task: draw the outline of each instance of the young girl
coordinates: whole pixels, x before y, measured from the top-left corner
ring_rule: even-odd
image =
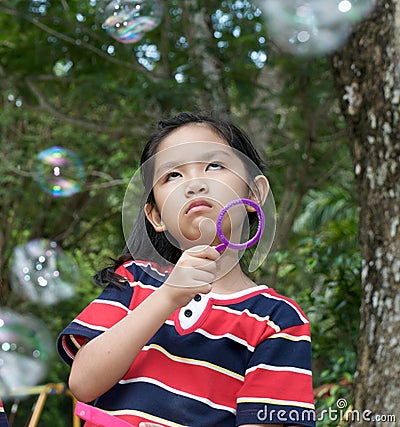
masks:
[[[82,311],[60,335],[58,345],[60,355],[71,367],[69,385],[78,400],[88,402],[136,426],[213,427],[288,425],[315,426],[312,388],[309,322],[297,304],[264,285],[256,285],[240,267],[238,251],[227,248],[221,254],[214,248],[220,242],[215,233],[215,223],[219,212],[226,203],[239,197],[251,198],[262,205],[269,191],[268,181],[260,171],[262,163],[246,134],[228,121],[219,121],[209,116],[182,113],[171,119],[160,122],[158,131],[148,141],[141,160],[146,199],[128,243],[128,248],[114,266],[99,272],[97,280],[108,284],[98,298]],[[252,209],[239,206],[229,210],[222,223],[224,234],[230,239],[240,239],[245,224],[255,219]]]

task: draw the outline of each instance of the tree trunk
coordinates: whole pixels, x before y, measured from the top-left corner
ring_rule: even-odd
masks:
[[[356,419],[356,413],[352,413],[355,426],[395,426],[400,422],[400,229],[400,73],[399,65],[400,53],[400,2],[378,0],[374,13],[356,28],[354,34],[333,58],[333,65],[343,113],[346,119],[352,150],[360,207],[360,226],[359,230],[362,260],[362,292],[360,337],[358,349],[358,365],[355,381],[354,409],[360,417],[360,423]]]
[[[210,13],[219,7],[219,2],[203,2],[202,0],[187,0],[182,3],[183,15],[185,22],[185,34],[191,47],[193,54],[193,59],[200,68],[205,91],[199,92],[199,103],[202,109],[210,111],[216,111],[229,114],[231,109],[229,102],[229,97],[226,88],[224,87],[223,70],[224,65],[216,55],[215,50],[211,48],[215,42],[212,26]],[[211,7],[215,3],[215,8]]]

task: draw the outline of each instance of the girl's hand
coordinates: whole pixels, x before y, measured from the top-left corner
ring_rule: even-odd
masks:
[[[207,293],[211,291],[213,282],[216,276],[217,266],[216,260],[219,258],[220,254],[214,247],[201,245],[191,248],[183,252],[172,272],[162,287],[177,307],[182,307],[189,303],[197,293]]]
[[[139,427],[163,427],[162,425],[146,422],[141,422],[140,424],[139,422]]]

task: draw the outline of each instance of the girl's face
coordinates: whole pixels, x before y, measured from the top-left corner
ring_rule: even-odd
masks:
[[[154,170],[153,191],[155,202],[155,206],[147,204],[145,208],[146,216],[157,232],[166,231],[179,243],[181,250],[200,244],[218,244],[219,240],[215,231],[215,224],[218,214],[223,206],[231,200],[244,197],[253,199],[248,182],[248,174],[242,159],[238,156],[238,152],[206,125],[202,124],[189,124],[181,127],[170,134],[161,142],[157,150],[154,161]],[[232,239],[235,235],[240,236],[243,222],[246,216],[246,207],[238,206],[229,210],[229,215],[224,216],[223,229],[225,236]]]

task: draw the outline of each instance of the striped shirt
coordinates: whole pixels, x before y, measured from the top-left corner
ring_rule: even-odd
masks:
[[[113,387],[95,401],[94,405],[136,426],[141,421],[149,421],[170,427],[231,427],[246,424],[275,424],[315,426],[312,386],[310,329],[308,320],[294,301],[280,295],[270,288],[261,285],[235,293],[223,295],[212,293],[197,296],[186,306],[176,311],[146,344],[122,379]],[[131,260],[116,271],[128,281],[122,288],[110,285],[70,323],[58,338],[58,351],[67,364],[71,364],[85,338],[93,339],[116,323],[133,310],[165,281],[167,274],[155,271],[154,264]]]
[[[8,423],[5,411],[4,410],[3,404],[1,398],[0,400],[0,427],[8,427]]]

